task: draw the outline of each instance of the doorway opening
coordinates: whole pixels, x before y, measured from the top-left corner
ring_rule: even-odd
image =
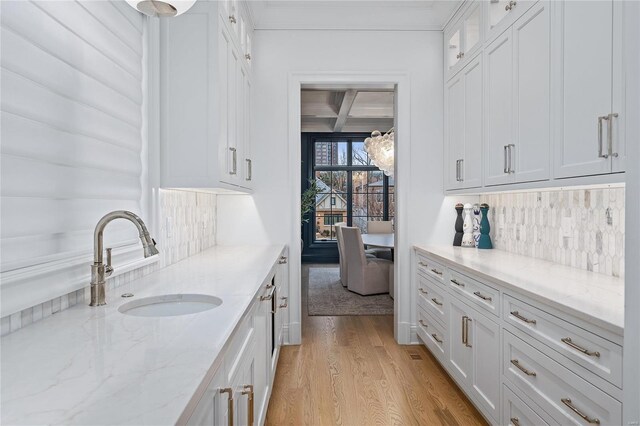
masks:
[[[300,129],[302,224],[301,228],[302,320],[307,316],[394,315],[394,307],[395,195],[395,182],[392,169],[385,172],[378,167],[375,156],[364,142],[376,131],[385,134],[395,127],[395,85],[302,85],[300,89]],[[348,268],[359,271],[349,277]]]

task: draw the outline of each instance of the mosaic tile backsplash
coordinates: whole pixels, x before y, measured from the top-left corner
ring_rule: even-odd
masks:
[[[217,199],[215,194],[168,190],[159,190],[158,196],[159,204],[159,218],[158,235],[153,235],[156,239],[160,253],[160,261],[154,264],[141,267],[107,279],[107,291],[124,286],[152,272],[172,264],[212,246],[216,244],[216,213]],[[78,303],[88,303],[90,291],[88,287],[61,296],[51,300],[0,319],[0,327],[1,335],[5,335],[70,307]],[[171,223],[171,235],[169,238],[167,230],[168,223]]]
[[[496,194],[484,195],[480,197],[480,202],[485,202],[490,205],[489,217],[494,248],[523,255],[542,259],[569,266],[617,277],[624,277],[625,195],[624,188],[604,188]]]

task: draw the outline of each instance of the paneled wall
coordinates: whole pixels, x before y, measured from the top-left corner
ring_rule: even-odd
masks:
[[[134,269],[123,274],[107,279],[107,295],[117,288],[125,285],[160,268],[170,265],[216,244],[216,210],[217,200],[214,194],[166,190],[159,190],[159,217],[160,223],[158,235],[154,235],[160,254],[159,262]],[[88,303],[89,291],[89,279],[83,288],[68,293],[62,294],[43,303],[37,304],[10,315],[3,316],[0,321],[2,336],[68,308],[78,303]],[[89,268],[88,262],[85,267],[88,272]],[[115,265],[116,273],[119,267]],[[141,246],[138,252],[142,252]]]
[[[624,276],[625,262],[624,258],[625,240],[625,191],[623,187],[612,188],[492,194],[480,196],[480,202],[486,202],[490,207],[489,215],[492,241],[496,249],[547,260],[565,265],[619,277]]]

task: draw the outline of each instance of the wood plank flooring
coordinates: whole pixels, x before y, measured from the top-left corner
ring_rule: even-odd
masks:
[[[484,420],[424,346],[403,346],[396,343],[393,337],[393,316],[381,316],[306,317],[306,287],[303,281],[303,345],[282,348],[266,421],[267,425],[437,425],[486,425]]]

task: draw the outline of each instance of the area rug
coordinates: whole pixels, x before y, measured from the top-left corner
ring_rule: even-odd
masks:
[[[311,267],[309,273],[308,294],[307,299],[308,315],[313,316],[371,315],[393,315],[393,299],[387,294],[364,296],[351,292],[341,285],[339,274],[339,268]]]

